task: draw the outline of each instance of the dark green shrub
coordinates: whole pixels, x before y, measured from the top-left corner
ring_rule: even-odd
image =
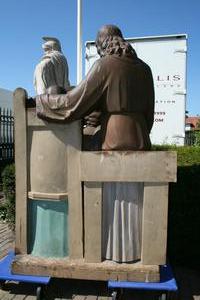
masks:
[[[14,228],[15,220],[15,168],[14,164],[13,164],[6,166],[3,172],[2,173],[2,179],[3,191],[5,196],[5,200],[3,204],[0,208],[0,215],[1,219],[5,220],[12,228]]]
[[[160,146],[155,146],[153,150],[173,150],[177,151],[178,164],[177,177],[177,183],[170,183],[169,192],[169,211],[168,234],[168,255],[172,264],[179,264],[191,267],[195,267],[200,266],[200,236],[199,232],[200,228],[200,147],[182,147]]]
[[[13,164],[13,159],[9,159],[7,160],[1,160],[0,163],[0,191],[1,193],[3,189],[2,188],[2,176],[3,170],[4,170],[6,166]]]
[[[7,210],[6,205],[5,203],[0,203],[0,221],[3,220],[1,221],[6,221],[7,214]]]

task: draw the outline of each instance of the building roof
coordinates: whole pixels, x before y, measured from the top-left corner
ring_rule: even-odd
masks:
[[[200,117],[198,116],[189,116],[191,117],[187,117],[186,120],[186,125],[189,124],[190,124],[192,128],[197,129],[197,125],[199,121],[200,123]]]

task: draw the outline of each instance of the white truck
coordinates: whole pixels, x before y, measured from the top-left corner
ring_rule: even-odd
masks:
[[[153,144],[165,144],[184,145],[185,133],[185,122],[186,100],[186,65],[187,43],[187,34],[176,34],[178,35],[154,36],[150,37],[128,38],[126,39],[136,51],[137,55],[151,67],[154,79],[155,95],[155,109],[154,124],[151,133],[151,140]],[[95,43],[89,40],[86,44],[86,49],[85,72],[87,73],[92,65],[99,57],[96,50]]]

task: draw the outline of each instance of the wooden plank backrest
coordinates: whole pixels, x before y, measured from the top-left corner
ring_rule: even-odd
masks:
[[[17,89],[14,94],[13,105],[14,103],[14,114],[15,122],[14,126],[15,146],[15,156],[16,178],[16,239],[15,243],[16,253],[27,253],[27,191],[27,131],[27,121],[25,107],[25,103],[27,96],[25,90],[21,89]]]

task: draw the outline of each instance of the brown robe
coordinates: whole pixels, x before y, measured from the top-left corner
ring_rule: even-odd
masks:
[[[103,150],[148,150],[151,144],[149,134],[153,124],[154,108],[154,92],[152,76],[150,68],[142,61],[136,57],[108,55],[98,60],[93,66],[86,77],[76,88],[64,95],[42,95],[37,97],[37,112],[39,116],[53,121],[62,120],[67,122],[80,119],[95,110],[101,111],[101,125],[102,139],[101,144]],[[140,258],[141,244],[141,226],[143,191],[143,183],[105,183],[103,190],[103,258],[110,259],[120,262],[126,262],[135,260]]]
[[[150,68],[142,61],[136,57],[120,56],[110,55],[102,58],[95,62],[86,77],[76,88],[64,95],[41,95],[37,97],[37,110],[38,116],[52,120],[56,120],[71,121],[80,119],[94,110],[97,109],[102,112],[102,149],[109,150],[109,149],[118,150],[144,150],[150,148],[150,143],[149,134],[153,124],[154,106],[154,92],[152,76]]]

